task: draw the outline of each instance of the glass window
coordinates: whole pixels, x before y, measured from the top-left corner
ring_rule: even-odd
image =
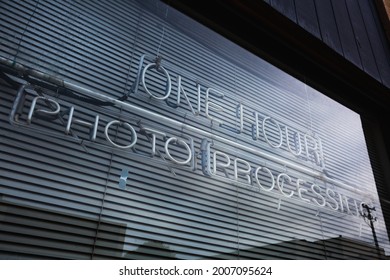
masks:
[[[23,138],[25,148],[11,154],[26,157],[23,181],[29,187],[7,188],[3,200],[84,217],[98,222],[96,237],[89,231],[89,241],[84,245],[90,248],[92,258],[160,259],[165,258],[190,259],[325,259],[381,258],[390,254],[390,246],[359,115],[309,86],[236,45],[159,1],[127,1],[119,7],[116,2],[89,3],[78,1],[68,10],[66,25],[60,27],[52,17],[59,4],[55,1],[37,6],[20,43],[14,46],[19,51],[5,50],[0,52],[2,56],[67,81],[68,92],[48,87],[42,93],[46,99],[37,95],[35,86],[27,92],[18,120],[19,129]],[[49,152],[45,158],[43,150],[28,148],[32,144],[43,147]],[[38,19],[44,15],[48,29],[42,29]],[[14,101],[7,94],[8,116]],[[10,130],[4,113],[2,127]],[[31,44],[37,38],[45,38],[41,44]],[[40,165],[35,164],[33,159],[38,152]],[[8,35],[19,32],[9,27]],[[372,231],[371,215],[376,217]],[[45,60],[40,55],[44,49]]]

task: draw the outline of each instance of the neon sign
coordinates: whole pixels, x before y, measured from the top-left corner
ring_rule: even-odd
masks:
[[[326,176],[324,155],[322,141],[318,136],[302,132],[297,128],[240,102],[235,103],[233,98],[221,90],[196,84],[196,97],[190,96],[183,85],[183,77],[179,75],[175,79],[177,88],[175,104],[169,100],[173,91],[173,81],[169,71],[162,66],[158,60],[145,64],[146,56],[140,58],[137,76],[132,88],[133,95],[143,95],[139,90],[140,84],[152,101],[163,102],[173,108],[179,108],[184,100],[193,117],[205,120],[231,133],[247,135],[249,140],[258,142],[262,141],[272,149],[283,149],[284,157],[275,155],[254,145],[246,145],[204,129],[173,119],[123,100],[114,99],[92,91],[84,90],[92,98],[112,103],[113,108],[126,109],[126,113],[120,114],[105,110],[103,114],[92,109],[90,105],[74,100],[78,104],[73,104],[67,99],[59,100],[48,94],[39,94],[27,85],[22,85],[18,92],[10,114],[11,124],[42,133],[57,137],[62,134],[90,145],[102,145],[107,148],[121,150],[140,156],[145,156],[161,162],[170,168],[184,169],[202,175],[239,185],[258,193],[276,194],[281,199],[294,199],[322,210],[359,216],[362,211],[362,193],[346,184]],[[233,118],[238,124],[238,128],[233,128],[232,122],[223,117],[228,113],[226,102],[234,109]],[[297,159],[314,163],[318,168],[314,168],[285,159],[285,153]],[[321,183],[326,182],[345,190],[352,194],[358,194],[361,198],[343,194]],[[112,135],[115,129],[121,129],[122,138],[118,140]],[[41,127],[48,123],[55,126],[56,131]],[[154,125],[155,122],[170,124],[168,128]],[[81,90],[77,85],[64,84],[74,90]],[[152,85],[158,75],[162,85]],[[230,149],[235,149],[238,155],[231,154]],[[126,177],[121,174],[121,186]],[[85,133],[74,133],[83,129]],[[85,128],[89,132],[86,137]],[[44,77],[38,73],[39,78]]]
[[[146,55],[143,55],[140,60],[137,77],[132,89],[133,93],[137,93],[140,81],[146,93],[153,99],[165,101],[167,105],[173,108],[177,108],[182,104],[187,107],[195,118],[205,118],[228,132],[235,134],[242,134],[247,133],[244,127],[250,127],[250,136],[253,141],[263,141],[273,148],[280,149],[285,146],[290,154],[296,157],[304,160],[313,162],[318,166],[321,171],[325,170],[325,159],[321,140],[317,135],[309,134],[282,122],[246,104],[237,101],[226,93],[213,87],[204,87],[204,100],[202,103],[202,98],[201,85],[194,81],[196,94],[195,100],[191,101],[186,89],[183,85],[183,78],[179,73],[176,78],[177,89],[175,102],[173,103],[168,100],[173,93],[172,84],[173,79],[167,70],[160,64],[161,60],[157,59],[143,67]],[[161,80],[165,83],[165,90],[161,93],[152,92],[147,83],[149,75],[152,71],[156,75],[160,76]],[[223,117],[226,113],[231,115],[231,119],[234,119],[235,124]],[[235,110],[231,112],[227,112],[226,103]],[[204,114],[201,114],[201,108],[204,108]],[[225,100],[225,104],[221,103]]]

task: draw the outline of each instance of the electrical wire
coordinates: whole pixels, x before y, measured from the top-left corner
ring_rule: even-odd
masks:
[[[40,2],[40,0],[38,0],[35,5],[34,8],[34,9],[28,20],[26,25],[19,40],[16,51],[14,58],[15,62],[19,54],[21,45],[26,31],[30,24],[31,20],[35,14],[38,6]]]

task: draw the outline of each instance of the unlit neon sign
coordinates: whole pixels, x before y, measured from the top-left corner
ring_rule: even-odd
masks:
[[[206,118],[233,133],[240,134],[245,133],[245,126],[251,126],[251,138],[255,141],[261,141],[261,133],[264,140],[271,148],[281,148],[285,145],[290,153],[299,158],[308,161],[312,160],[321,170],[325,170],[325,162],[321,139],[317,136],[302,132],[297,129],[259,111],[251,108],[247,105],[236,101],[226,93],[211,87],[204,88],[204,102],[202,103],[202,93],[200,84],[196,82],[196,93],[195,102],[191,101],[183,85],[181,75],[177,75],[176,80],[177,88],[175,105],[167,102],[169,106],[176,108],[182,104],[188,107],[194,117],[201,118]],[[146,93],[152,98],[158,100],[168,100],[173,91],[172,89],[173,79],[167,70],[157,62],[150,63],[143,67],[145,55],[140,60],[138,73],[134,88],[134,92],[138,91],[140,81]],[[153,71],[154,74],[161,76],[165,83],[165,91],[157,93],[147,87],[147,79],[151,76],[147,74]],[[229,114],[238,122],[238,128],[235,128],[233,124],[228,124],[222,115],[224,113],[229,113],[220,101],[225,100],[236,109]],[[200,113],[202,106],[204,109],[204,115]]]
[[[90,136],[86,139],[82,139],[84,143],[97,143],[99,130],[106,142],[102,145],[116,149],[129,151],[137,155],[145,156],[145,151],[141,152],[137,150],[137,145],[148,143],[148,153],[150,157],[158,160],[171,167],[184,169],[199,173],[212,178],[216,178],[247,187],[256,192],[278,194],[280,198],[295,199],[322,209],[359,216],[363,201],[340,193],[318,182],[325,181],[357,194],[355,189],[324,174],[325,165],[321,139],[317,136],[301,132],[297,129],[261,112],[253,110],[241,102],[233,105],[235,118],[239,124],[238,129],[232,130],[229,123],[224,118],[222,114],[226,109],[221,100],[233,99],[225,93],[211,87],[202,88],[198,83],[196,89],[195,106],[182,83],[182,76],[178,75],[175,80],[177,85],[176,103],[173,107],[181,106],[183,98],[195,118],[204,118],[221,127],[238,134],[245,134],[244,126],[251,127],[250,137],[254,142],[262,139],[273,149],[279,149],[284,145],[290,154],[305,160],[313,160],[320,170],[314,169],[266,152],[258,147],[245,145],[200,128],[192,126],[121,100],[113,99],[104,95],[91,91],[90,95],[100,100],[109,101],[115,106],[125,108],[135,115],[140,116],[138,121],[127,120],[123,117],[107,120],[98,113],[92,118],[74,105],[63,103],[52,97],[29,91],[33,95],[31,103],[26,102],[26,85],[21,86],[10,113],[10,120],[12,124],[38,130],[35,118],[46,117],[46,121],[51,122],[61,119],[61,129],[65,135],[71,134],[74,126],[87,128]],[[169,71],[155,62],[146,63],[143,55],[140,60],[138,72],[133,89],[134,94],[143,94],[138,91],[140,85],[151,98],[160,102],[166,102],[171,95],[173,82]],[[177,130],[157,128],[150,124],[144,125],[142,116],[175,126]],[[152,75],[160,75],[164,80],[164,86],[150,88],[148,81]],[[116,126],[123,129],[126,139],[119,143],[110,133]],[[24,119],[21,115],[22,108],[27,108],[28,113]],[[239,152],[238,156],[228,152],[232,148]],[[198,137],[182,134],[186,131],[190,132]],[[287,167],[295,172],[287,172]]]

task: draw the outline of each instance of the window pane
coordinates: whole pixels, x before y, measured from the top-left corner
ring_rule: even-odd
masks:
[[[8,124],[17,91],[2,82],[1,103],[1,130],[7,132],[1,147],[6,156],[0,170],[4,183],[1,199],[5,205],[13,205],[21,213],[17,219],[4,207],[3,212],[10,216],[7,233],[2,235],[9,257],[24,248],[27,255],[76,258],[181,259],[252,259],[334,259],[375,258],[390,254],[390,246],[366,145],[359,114],[334,101],[297,79],[243,49],[159,1],[106,1],[94,2],[76,1],[64,12],[61,1],[44,2],[36,6],[27,1],[21,3],[4,3],[4,27],[1,36],[8,47],[0,51],[2,57],[67,81],[68,92],[54,84],[53,79],[40,83],[45,99],[37,94],[34,79],[18,112],[17,123]],[[19,220],[29,212],[28,206],[40,212],[58,213],[59,222],[38,245],[28,241],[30,236],[39,236],[53,218]],[[77,254],[64,254],[69,248],[53,251],[61,241],[70,239],[85,247]],[[12,236],[17,230],[15,224],[36,229],[20,239]],[[16,9],[27,10],[32,16],[25,31],[21,31],[20,24],[26,20],[21,13],[10,13]],[[372,231],[369,217],[370,213],[377,218]],[[59,15],[66,24],[58,24]],[[88,220],[88,228],[81,223]]]

